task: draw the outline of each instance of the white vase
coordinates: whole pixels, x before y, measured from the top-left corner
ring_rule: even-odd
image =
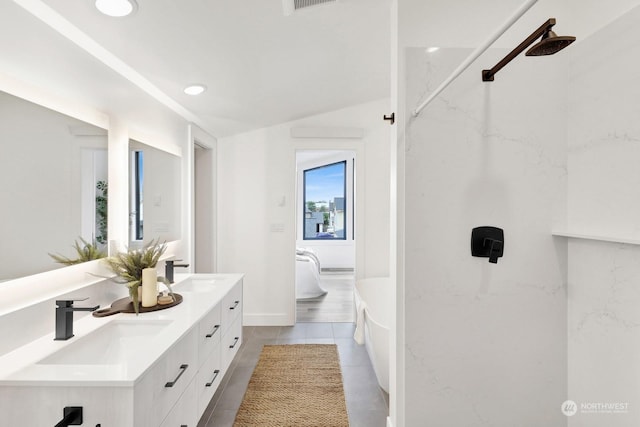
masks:
[[[157,273],[155,268],[145,268],[142,272],[142,294],[141,303],[142,307],[152,307],[157,305],[158,288],[157,281]]]

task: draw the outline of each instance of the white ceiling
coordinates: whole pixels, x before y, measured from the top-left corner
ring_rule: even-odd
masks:
[[[216,136],[223,136],[284,122],[390,96],[390,0],[344,0],[311,7],[284,17],[281,0],[137,0],[139,7],[134,15],[123,18],[109,18],[96,11],[91,0],[44,0],[44,2],[196,116],[207,131]],[[209,89],[197,98],[182,93],[183,87],[192,82],[204,83]]]

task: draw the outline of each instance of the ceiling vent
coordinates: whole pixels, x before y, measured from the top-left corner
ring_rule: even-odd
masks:
[[[326,3],[334,3],[338,0],[283,0],[283,7],[285,16],[291,15],[292,13],[301,9],[309,7]]]

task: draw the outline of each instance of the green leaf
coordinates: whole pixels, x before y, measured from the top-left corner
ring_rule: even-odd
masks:
[[[73,265],[106,257],[106,254],[102,250],[98,248],[98,243],[94,238],[90,244],[81,237],[79,237],[81,244],[76,239],[73,246],[77,254],[77,258],[70,258],[57,254],[48,254],[55,262],[66,265]]]

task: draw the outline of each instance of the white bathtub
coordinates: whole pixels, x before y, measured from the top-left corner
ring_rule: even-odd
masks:
[[[354,300],[357,312],[362,306],[362,302],[364,302],[363,316],[356,316],[362,319],[362,324],[357,324],[356,336],[363,332],[365,346],[375,372],[380,387],[388,393],[389,389],[389,352],[390,338],[389,334],[393,310],[393,291],[390,279],[381,277],[357,280],[354,290]]]

